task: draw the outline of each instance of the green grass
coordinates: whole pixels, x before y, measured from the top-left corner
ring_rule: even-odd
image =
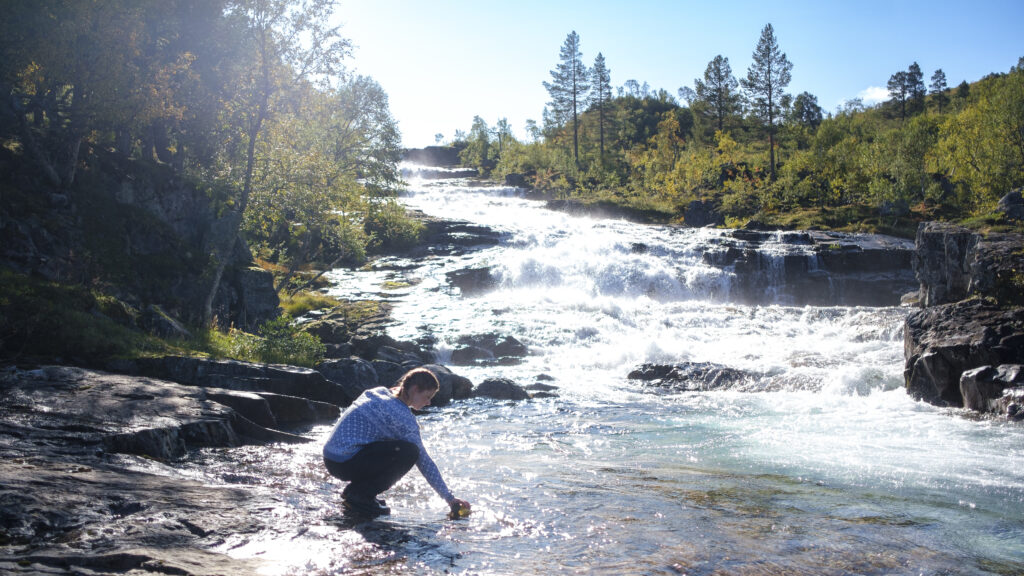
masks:
[[[280,296],[281,306],[285,313],[292,317],[297,318],[311,311],[340,306],[342,303],[336,299],[322,294],[307,292],[300,292],[294,295],[282,294]]]

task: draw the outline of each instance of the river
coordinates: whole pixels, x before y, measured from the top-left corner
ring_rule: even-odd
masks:
[[[419,573],[516,574],[1024,574],[1024,426],[916,402],[904,392],[902,324],[907,311],[898,307],[810,307],[787,301],[784,286],[764,286],[775,299],[756,307],[730,301],[730,271],[704,265],[699,252],[723,232],[642,225],[612,219],[596,220],[551,211],[509,189],[455,180],[413,180],[403,202],[426,213],[491,227],[502,234],[499,245],[413,261],[386,259],[363,271],[332,271],[332,295],[380,299],[394,304],[392,336],[400,340],[431,339],[441,364],[448,361],[460,335],[494,333],[517,337],[531,353],[518,365],[452,368],[476,383],[500,375],[526,386],[540,380],[557,387],[557,397],[511,403],[474,399],[431,410],[420,418],[424,440],[456,495],[473,502],[474,512],[467,520],[446,521],[444,505],[415,470],[386,495],[394,515],[353,525],[338,518],[340,484],[325,474],[318,453],[330,426],[301,431],[317,440],[312,444],[203,451],[193,457],[193,474],[216,484],[246,484],[278,495],[280,528],[275,534],[241,534],[222,544],[221,552],[266,559],[269,573],[338,574]],[[712,392],[670,393],[625,377],[641,363],[713,362],[757,376],[740,387]],[[498,283],[490,292],[465,296],[447,283],[446,272],[487,267]]]

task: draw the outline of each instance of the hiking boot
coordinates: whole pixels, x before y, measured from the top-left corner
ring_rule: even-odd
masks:
[[[371,496],[355,494],[344,495],[343,506],[346,512],[361,516],[372,517],[391,514],[390,508],[385,505],[381,499],[377,499]]]

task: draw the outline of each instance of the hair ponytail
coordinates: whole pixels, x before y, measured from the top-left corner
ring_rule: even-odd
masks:
[[[440,385],[438,379],[430,370],[421,367],[408,371],[398,380],[397,385],[402,393],[408,394],[412,392],[412,388],[435,391],[439,389]]]

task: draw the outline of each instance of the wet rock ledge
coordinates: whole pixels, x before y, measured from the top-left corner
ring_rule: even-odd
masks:
[[[906,389],[916,398],[942,406],[966,407],[981,412],[999,414],[1018,420],[1024,419],[1024,237],[1018,234],[999,234],[983,235],[953,225],[925,222],[918,229],[913,266],[921,287],[914,297],[922,306],[907,317],[904,333]]]
[[[263,426],[299,416],[280,407],[272,395],[183,385],[163,380],[127,376],[77,368],[52,366],[28,370],[6,368],[0,377],[0,574],[251,574],[257,571],[255,563],[208,551],[230,540],[272,530],[263,511],[277,505],[272,497],[245,490],[209,487],[181,477],[160,462],[183,455],[189,449],[205,446],[235,446],[250,442],[302,442],[306,439]],[[337,408],[311,403],[308,416],[315,418],[337,414]]]

